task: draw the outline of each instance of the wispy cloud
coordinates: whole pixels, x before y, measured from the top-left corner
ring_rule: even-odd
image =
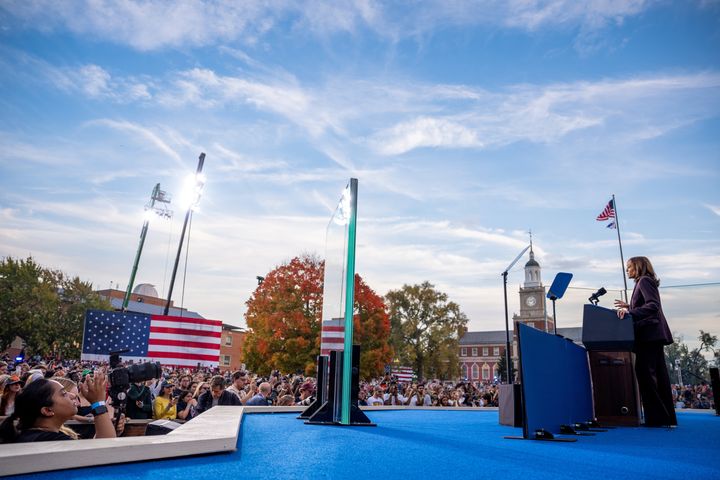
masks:
[[[718,216],[720,216],[720,205],[715,205],[705,204],[703,205],[713,213]]]

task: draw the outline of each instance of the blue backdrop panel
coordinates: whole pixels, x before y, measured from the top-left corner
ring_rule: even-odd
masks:
[[[567,397],[575,400],[570,403],[569,416],[569,424],[589,421],[594,419],[591,379],[587,352],[585,348],[576,344],[571,341],[566,340],[566,351],[568,370],[568,378],[567,383],[569,391]]]
[[[566,385],[565,339],[549,334],[523,324],[519,324],[518,335],[521,378],[525,419],[523,429],[525,438],[534,437],[535,431],[542,429],[554,433],[558,433],[561,425],[567,423],[567,409],[558,405],[567,398]]]
[[[523,430],[525,438],[533,438],[536,431],[541,429],[556,434],[560,432],[561,425],[570,425],[577,422],[584,422],[593,419],[591,386],[588,361],[585,349],[562,337],[540,331],[527,325],[519,324],[518,330],[519,354],[525,420]]]

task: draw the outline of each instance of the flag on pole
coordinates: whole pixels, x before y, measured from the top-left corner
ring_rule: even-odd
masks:
[[[606,228],[613,229],[617,229],[617,225],[615,220],[612,220],[606,227]]]
[[[85,320],[81,360],[107,361],[110,352],[128,349],[128,352],[121,354],[122,360],[135,362],[158,361],[163,365],[176,366],[197,366],[218,367],[223,322],[215,320],[124,312],[93,310],[87,310]]]
[[[615,218],[615,210],[614,199],[611,199],[607,205],[601,213],[597,216],[596,221],[606,221],[611,218]]]

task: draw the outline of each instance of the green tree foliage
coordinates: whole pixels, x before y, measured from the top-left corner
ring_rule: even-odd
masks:
[[[691,350],[684,342],[682,335],[674,334],[675,340],[673,344],[665,347],[665,351],[671,382],[676,384],[680,381],[677,370],[679,365],[683,384],[696,384],[703,380],[709,380],[709,367],[713,365],[704,357],[703,352],[712,351],[715,355],[714,364],[718,364],[717,350],[714,348],[719,338],[701,330],[698,339],[700,342],[700,347]]]
[[[8,257],[0,260],[0,344],[4,350],[18,335],[27,343],[27,353],[46,355],[57,355],[69,358],[79,358],[80,352],[84,315],[86,309],[111,309],[109,302],[103,300],[94,292],[90,283],[81,281],[78,277],[68,277],[60,271],[42,267],[31,258],[18,260]]]
[[[316,365],[316,357],[320,351],[320,330],[321,324],[324,262],[313,256],[306,255],[294,259],[268,273],[247,302],[246,322],[249,330],[244,342],[243,359],[249,369],[265,375],[276,369],[286,372],[302,371],[306,374],[314,374]],[[388,344],[390,327],[383,300],[356,275],[355,279],[354,332],[354,343],[361,344],[361,376],[368,377],[381,374],[385,364],[390,362],[393,353]]]
[[[459,370],[458,350],[460,337],[466,332],[467,318],[456,303],[448,301],[448,295],[438,291],[428,281],[418,285],[404,285],[401,289],[388,292],[386,300],[390,314],[392,345],[401,364],[412,365],[419,377],[434,377],[449,379],[457,377]]]

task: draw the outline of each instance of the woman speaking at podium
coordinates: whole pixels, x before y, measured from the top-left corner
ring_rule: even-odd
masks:
[[[635,368],[644,414],[645,426],[651,427],[676,425],[677,423],[672,397],[671,388],[664,352],[664,346],[674,343],[662,309],[658,287],[660,283],[648,258],[640,256],[630,258],[626,263],[627,276],[636,282],[629,304],[619,300],[615,300],[618,316],[622,318],[629,313],[632,317],[634,325],[635,341],[634,351],[636,355]]]

